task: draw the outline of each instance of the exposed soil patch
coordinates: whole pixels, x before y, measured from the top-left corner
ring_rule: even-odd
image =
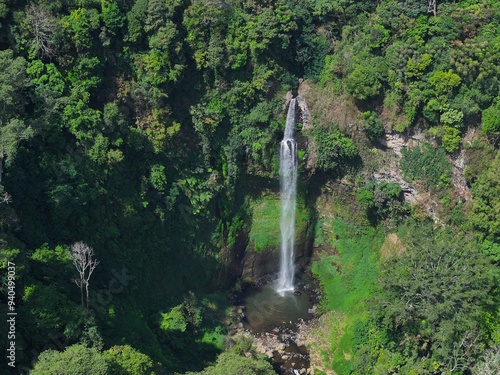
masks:
[[[388,259],[394,256],[398,256],[402,254],[405,250],[404,246],[396,233],[390,233],[386,238],[380,250],[381,255],[382,259]]]

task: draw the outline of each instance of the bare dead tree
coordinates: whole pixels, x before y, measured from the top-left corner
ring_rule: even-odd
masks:
[[[52,58],[56,53],[53,43],[54,36],[57,26],[57,22],[54,16],[51,15],[47,10],[40,6],[31,5],[26,8],[26,17],[27,23],[33,36],[32,42],[35,46],[39,55],[43,58]]]
[[[94,270],[99,263],[94,257],[94,251],[91,247],[80,241],[81,242],[74,243],[71,247],[71,257],[74,264],[79,274],[79,279],[74,279],[74,281],[80,289],[81,295],[81,301],[82,307],[85,306],[88,312],[89,298],[89,292],[90,278]],[[83,290],[84,286],[86,291],[86,304],[84,304]]]
[[[432,13],[435,17],[437,13],[437,0],[429,0],[428,5],[428,13]]]

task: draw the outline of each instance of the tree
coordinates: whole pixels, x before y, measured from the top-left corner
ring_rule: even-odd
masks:
[[[500,134],[500,100],[497,98],[493,104],[482,112],[482,121],[483,123],[482,128],[483,132],[487,133],[491,133]]]
[[[33,134],[33,129],[30,127],[25,125],[24,121],[17,119],[11,119],[8,123],[3,126],[0,125],[0,184],[2,181],[2,177],[4,161],[7,165],[10,164],[17,151],[18,146],[21,141],[30,138]]]
[[[34,368],[30,373],[33,375],[83,375],[108,375],[109,371],[109,367],[103,355],[95,349],[86,347],[80,344],[68,346],[64,352],[60,352],[53,350],[47,350],[41,353]]]
[[[23,91],[28,85],[26,74],[26,61],[21,57],[14,58],[12,49],[0,51],[0,183],[2,180],[3,163],[10,163],[15,155],[19,144],[22,140],[30,138],[33,134],[32,128],[26,125],[23,119],[20,118],[23,113],[24,98]]]
[[[76,334],[74,330],[82,323],[84,312],[82,308],[68,298],[66,294],[60,290],[57,280],[51,280],[54,284],[46,285],[39,282],[32,284],[26,286],[22,297],[23,303],[20,311],[25,316],[27,320],[25,329],[30,333],[30,343],[40,350],[41,346],[47,342],[47,338],[53,335],[60,335],[62,332],[67,339],[75,339]]]
[[[93,46],[94,40],[93,35],[100,25],[99,14],[96,9],[79,8],[74,10],[68,15],[61,19],[61,25],[62,27],[70,37],[78,52],[82,52],[84,50],[89,49]]]
[[[433,86],[438,96],[450,97],[454,89],[458,87],[461,83],[461,77],[455,73],[451,70],[446,72],[442,71],[435,71],[429,79],[430,84]]]
[[[109,0],[101,0],[101,6],[102,8],[101,17],[103,21],[107,28],[107,31],[112,35],[116,35],[124,23],[124,16],[122,15],[118,5],[115,1]]]
[[[443,128],[442,145],[444,148],[448,153],[452,153],[459,149],[461,141],[460,132],[457,128],[445,125]]]
[[[154,364],[151,358],[128,345],[122,346],[114,346],[104,352],[104,356],[108,362],[110,369],[109,375],[149,375],[154,374]]]
[[[81,302],[82,306],[86,306],[87,310],[89,306],[89,294],[90,278],[94,270],[99,263],[94,257],[94,250],[90,247],[81,241],[76,243],[71,246],[71,257],[79,275],[79,279],[75,279],[74,282],[79,286],[81,293]],[[85,287],[86,293],[86,305],[84,305],[83,288]]]
[[[355,98],[360,100],[364,100],[375,97],[380,92],[382,85],[378,77],[377,73],[373,67],[368,65],[358,65],[350,75],[346,79],[346,86],[349,93]]]
[[[227,374],[250,375],[274,375],[276,374],[271,365],[271,364],[262,360],[244,357],[232,352],[224,352],[218,358],[216,364],[207,368],[203,371],[196,374],[201,375],[214,375]],[[196,375],[192,373],[189,375]]]

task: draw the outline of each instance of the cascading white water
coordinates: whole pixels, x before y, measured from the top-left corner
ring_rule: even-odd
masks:
[[[294,251],[295,229],[296,194],[297,188],[297,152],[294,134],[296,107],[296,99],[292,99],[289,106],[284,136],[280,146],[280,178],[281,200],[281,219],[280,223],[281,233],[281,245],[280,272],[277,287],[278,292],[282,294],[286,291],[294,291]]]

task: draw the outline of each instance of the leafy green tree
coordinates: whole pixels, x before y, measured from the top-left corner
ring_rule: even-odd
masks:
[[[374,68],[368,65],[358,65],[349,76],[346,77],[346,87],[349,93],[355,98],[361,100],[365,100],[377,96],[382,88],[382,84]]]
[[[452,153],[459,149],[460,147],[461,140],[460,131],[454,127],[447,126],[443,126],[443,129],[442,144],[444,148],[448,153]]]
[[[26,71],[31,82],[35,87],[35,93],[39,99],[43,101],[43,106],[50,105],[52,110],[56,103],[53,102],[64,93],[67,84],[64,82],[64,78],[54,63],[45,64],[40,60],[32,60],[27,66]]]
[[[0,51],[0,154],[0,181],[1,183],[4,164],[10,165],[16,153],[20,142],[33,136],[33,129],[25,124],[24,118],[22,118],[25,101],[23,90],[27,87],[28,83],[26,75],[26,61],[21,57],[15,57],[11,49]]]
[[[500,100],[497,99],[491,106],[482,111],[482,124],[483,122],[482,128],[483,132],[488,133],[496,133],[496,134],[500,133]]]
[[[34,368],[30,373],[34,375],[87,375],[91,374],[100,375],[108,375],[109,371],[109,367],[104,356],[95,349],[88,348],[80,344],[76,344],[68,347],[62,352],[51,350],[47,350],[41,353]]]
[[[455,73],[451,70],[446,72],[442,71],[435,71],[429,79],[430,84],[433,86],[436,91],[437,95],[441,96],[445,96],[447,97],[451,95],[453,89],[457,88],[461,84],[461,80],[460,76]]]
[[[271,364],[265,361],[241,356],[235,353],[227,352],[221,354],[218,358],[216,364],[207,368],[197,375],[212,375],[229,374],[252,375],[274,375],[276,374],[271,365]],[[191,375],[195,375],[193,372]]]
[[[62,18],[61,23],[64,30],[68,33],[73,44],[79,52],[90,49],[94,43],[94,35],[100,25],[99,14],[96,9],[79,8],[72,11],[69,15]]]
[[[429,129],[429,134],[441,138],[441,143],[443,148],[449,153],[453,153],[460,148],[461,140],[461,135],[460,130],[451,126],[445,125],[443,126],[439,126],[433,127]]]
[[[101,0],[101,6],[102,10],[101,13],[101,17],[106,27],[108,32],[112,35],[116,35],[124,24],[124,17],[118,5],[115,1],[111,0]]]
[[[22,299],[24,303],[21,312],[30,322],[26,328],[32,332],[32,337],[33,343],[38,344],[44,343],[49,334],[61,333],[67,331],[69,338],[75,339],[71,336],[71,332],[72,327],[77,327],[82,321],[83,317],[82,310],[64,294],[59,289],[56,285],[31,284],[26,286]]]
[[[369,47],[373,49],[379,48],[386,44],[389,39],[390,35],[390,31],[386,29],[383,25],[377,24],[371,26],[367,34],[368,42]]]
[[[176,331],[185,332],[187,328],[187,322],[184,316],[183,311],[183,306],[182,304],[173,308],[167,313],[162,313],[160,323],[160,329],[166,332],[171,331]]]
[[[127,19],[128,23],[127,32],[125,39],[127,42],[140,44],[145,36],[143,31],[144,29],[144,25],[148,9],[148,0],[136,0],[131,9],[127,14]]]
[[[44,244],[43,246],[35,250],[31,256],[32,263],[31,267],[32,269],[31,274],[40,280],[48,281],[57,285],[65,285],[69,279],[70,280],[73,275],[73,270],[70,251],[66,246],[57,246],[53,249],[49,248],[47,244]]]
[[[147,355],[143,354],[127,344],[122,346],[114,346],[104,352],[103,355],[109,366],[109,370],[108,375],[151,375],[156,374],[153,361]]]

